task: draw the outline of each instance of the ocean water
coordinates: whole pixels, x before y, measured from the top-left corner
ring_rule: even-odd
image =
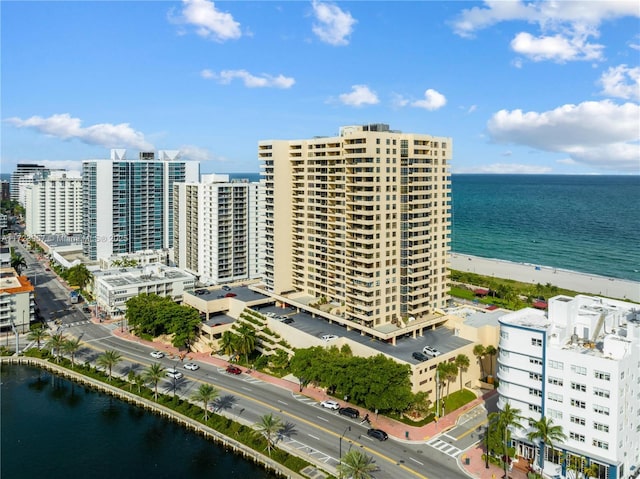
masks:
[[[49,479],[66,479],[77,475],[94,479],[135,478],[171,479],[176,478],[275,479],[274,475],[266,472],[258,466],[175,424],[138,408],[35,368],[3,365],[0,377],[2,382],[1,413],[2,419],[0,461],[2,479],[44,478]]]
[[[517,175],[452,175],[452,251],[490,258],[535,264],[622,279],[640,281],[640,176]],[[251,181],[259,181],[259,173],[231,173],[230,178],[247,178]]]

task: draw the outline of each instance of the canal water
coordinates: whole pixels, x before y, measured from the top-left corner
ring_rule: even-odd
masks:
[[[0,475],[3,479],[43,478],[50,479],[66,479],[76,477],[86,477],[90,479],[173,478],[276,479],[273,474],[197,435],[141,409],[38,369],[24,366],[3,365],[0,377],[1,432]]]

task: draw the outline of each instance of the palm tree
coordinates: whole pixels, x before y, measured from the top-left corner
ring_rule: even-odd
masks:
[[[567,438],[563,431],[562,426],[553,424],[553,419],[543,416],[537,421],[530,422],[530,424],[533,428],[527,435],[528,439],[533,442],[540,441],[540,456],[541,476],[544,477],[545,446],[549,447],[553,454],[554,448],[554,444],[558,442],[564,442]]]
[[[136,374],[133,380],[133,381],[137,387],[138,391],[138,393],[139,395],[141,391],[141,387],[145,384],[145,379],[142,375]]]
[[[238,337],[230,331],[225,331],[222,335],[219,343],[220,349],[223,354],[230,356],[236,351],[237,347],[237,341]]]
[[[80,348],[80,338],[73,338],[65,341],[62,346],[63,351],[71,356],[71,363],[73,369],[75,366],[75,356]]]
[[[493,357],[497,354],[497,350],[494,346],[490,345],[485,348],[485,355],[488,355],[490,360],[490,364],[491,376],[493,376]]]
[[[519,409],[510,407],[512,406],[507,403],[502,411],[489,414],[489,421],[495,421],[496,426],[501,435],[503,446],[503,453],[505,477],[508,477],[509,459],[509,455],[510,429],[521,429],[522,427],[521,421],[524,419]]]
[[[246,325],[242,325],[238,330],[238,348],[239,352],[245,355],[245,361],[248,362],[248,357],[250,353],[252,353],[255,348],[256,342],[256,333],[255,329]]]
[[[474,346],[473,351],[474,357],[475,355],[480,366],[481,372],[481,376],[484,380],[485,374],[483,360],[486,353],[485,347],[480,344],[478,344]]]
[[[280,418],[274,417],[272,413],[260,417],[260,422],[256,424],[256,430],[266,438],[267,442],[267,449],[270,457],[272,447],[274,446],[274,438],[282,426],[282,422]]]
[[[57,363],[59,363],[62,352],[66,338],[62,333],[57,333],[52,335],[47,342],[48,347],[53,351],[55,351],[54,355]]]
[[[462,373],[467,371],[470,365],[470,361],[469,357],[463,354],[460,354],[456,356],[454,365],[456,365],[460,374],[460,390],[463,390]]]
[[[218,390],[210,384],[201,384],[199,388],[192,396],[191,399],[197,402],[202,402],[204,411],[204,420],[207,421],[209,412],[208,407],[210,402],[214,401],[219,395]]]
[[[157,402],[158,396],[158,384],[164,376],[164,370],[163,366],[159,363],[154,363],[144,372],[144,377],[146,381],[152,383],[154,386],[154,398]]]
[[[82,290],[84,290],[85,286],[89,283],[92,277],[93,277],[91,273],[83,263],[82,263],[72,267],[68,270],[68,280],[70,284],[78,286]]]
[[[13,269],[15,269],[18,275],[21,275],[22,269],[26,267],[27,265],[25,258],[19,253],[12,253],[10,259],[10,264]]]
[[[340,464],[336,467],[339,473],[339,477],[347,477],[351,479],[372,479],[373,477],[372,473],[377,470],[372,458],[358,449],[351,449],[341,457]]]
[[[121,354],[114,350],[108,350],[103,353],[99,355],[96,361],[97,365],[103,367],[108,370],[108,380],[110,381],[112,377],[112,371],[116,364],[121,361]]]
[[[31,341],[36,341],[38,349],[40,349],[42,341],[46,340],[49,336],[48,332],[42,324],[41,324],[29,331],[28,338]]]

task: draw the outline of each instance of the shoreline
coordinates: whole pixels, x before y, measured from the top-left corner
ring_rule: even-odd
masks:
[[[545,284],[549,283],[555,286],[583,293],[608,297],[616,299],[640,302],[640,282],[618,279],[528,263],[518,263],[505,260],[486,258],[465,254],[452,252],[450,262],[451,269],[479,274],[485,276],[492,276],[504,279],[510,279],[531,284]]]

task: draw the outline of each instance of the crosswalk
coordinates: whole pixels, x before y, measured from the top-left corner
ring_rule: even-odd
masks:
[[[444,434],[443,435],[437,436],[428,441],[427,444],[442,453],[454,458],[458,456],[462,451],[445,440],[443,439],[445,438],[452,441],[456,440]]]

